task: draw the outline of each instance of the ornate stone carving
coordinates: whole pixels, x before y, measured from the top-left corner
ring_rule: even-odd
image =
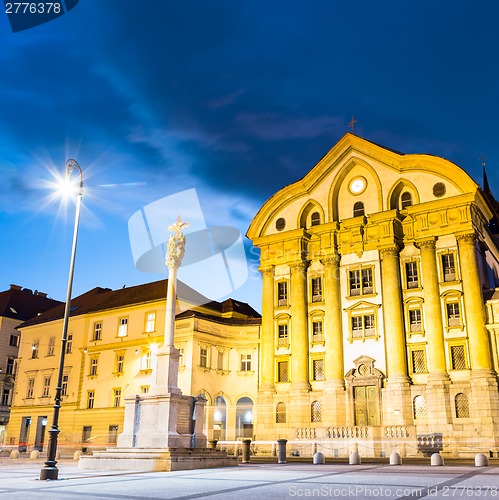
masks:
[[[392,256],[397,258],[399,254],[399,250],[398,246],[390,246],[392,247],[383,248],[379,250],[379,252],[381,259]]]
[[[171,235],[170,236],[167,246],[167,255],[165,260],[166,266],[170,269],[177,269],[180,267],[185,251],[185,237],[182,232],[182,229],[189,226],[189,222],[182,222],[179,214],[176,222],[168,228],[171,231],[176,233]]]
[[[264,266],[258,268],[258,269],[264,278],[267,277],[273,277],[274,273],[274,266],[262,267]]]
[[[436,246],[436,242],[435,238],[429,238],[429,239],[417,241],[416,246],[421,250],[435,250]]]
[[[465,233],[467,234],[462,234],[456,235],[456,239],[457,239],[459,245],[465,244],[469,244],[474,245],[476,240],[477,240],[477,235],[474,233]]]

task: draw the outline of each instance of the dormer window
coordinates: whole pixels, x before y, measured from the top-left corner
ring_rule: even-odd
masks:
[[[407,192],[403,192],[401,196],[401,210],[403,210],[407,208],[408,206],[412,206],[413,202],[412,201],[412,197],[411,193]]]
[[[353,217],[355,217],[364,216],[365,214],[364,206],[363,202],[359,202],[356,202],[353,207]]]

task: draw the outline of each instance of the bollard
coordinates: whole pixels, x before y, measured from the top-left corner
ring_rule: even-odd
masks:
[[[444,465],[444,461],[442,456],[438,453],[435,453],[431,455],[431,466],[442,466]]]
[[[33,459],[38,459],[40,455],[40,452],[37,450],[32,450],[30,454],[30,459],[35,460]]]
[[[82,452],[81,450],[77,450],[74,452],[73,459],[75,460],[79,460],[79,459],[83,453]]]
[[[358,452],[352,452],[349,457],[349,465],[359,465],[361,464],[361,460],[360,456]]]
[[[313,464],[316,465],[321,465],[325,464],[325,457],[323,453],[321,452],[316,452],[313,457]]]
[[[392,452],[390,455],[389,461],[390,465],[402,465],[402,462],[400,454],[396,452]]]
[[[55,459],[58,460],[61,458],[61,454],[60,450],[57,450],[56,452]]]
[[[489,464],[489,462],[487,456],[484,454],[483,454],[480,453],[475,455],[475,466],[480,467],[488,466]]]
[[[276,443],[272,443],[271,455],[272,457],[276,457],[277,455]]]
[[[10,459],[19,459],[20,457],[20,452],[17,450],[12,450],[10,454]]]
[[[242,452],[242,463],[249,463],[250,461],[250,447],[251,439],[243,439],[242,442],[242,447],[243,445]]]
[[[214,439],[215,440],[208,440],[209,448],[215,451],[217,446],[218,440]]]
[[[283,464],[287,463],[286,460],[286,448],[287,440],[285,439],[279,439],[277,440],[278,446],[278,464]]]
[[[240,456],[239,455],[239,446],[237,442],[234,445],[234,450],[233,455],[236,457]]]

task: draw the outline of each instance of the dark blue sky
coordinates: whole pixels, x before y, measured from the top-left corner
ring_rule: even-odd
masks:
[[[81,0],[73,10],[58,19],[35,28],[12,34],[6,15],[0,13],[0,228],[2,236],[0,290],[12,283],[47,292],[55,298],[64,299],[72,226],[72,208],[64,219],[57,203],[45,204],[48,193],[44,182],[52,178],[49,168],[63,172],[65,159],[75,156],[84,169],[86,186],[74,286],[76,295],[96,286],[122,287],[162,278],[135,270],[128,240],[128,218],[146,204],[184,189],[196,187],[208,225],[234,225],[244,234],[251,220],[264,201],[277,190],[303,176],[348,129],[347,122],[355,114],[357,135],[405,153],[429,153],[447,158],[467,170],[475,180],[481,182],[481,153],[485,154],[491,188],[498,193],[499,128],[495,120],[499,113],[499,3],[495,1],[361,0],[353,3],[333,0],[263,1]],[[260,310],[259,284],[250,252],[250,282],[232,296],[248,301]]]

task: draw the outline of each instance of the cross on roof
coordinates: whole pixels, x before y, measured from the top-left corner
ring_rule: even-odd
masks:
[[[355,120],[353,115],[352,114],[352,118],[351,120],[348,124],[349,128],[350,126],[353,134],[354,132],[355,123],[359,122],[357,121],[359,120]]]

